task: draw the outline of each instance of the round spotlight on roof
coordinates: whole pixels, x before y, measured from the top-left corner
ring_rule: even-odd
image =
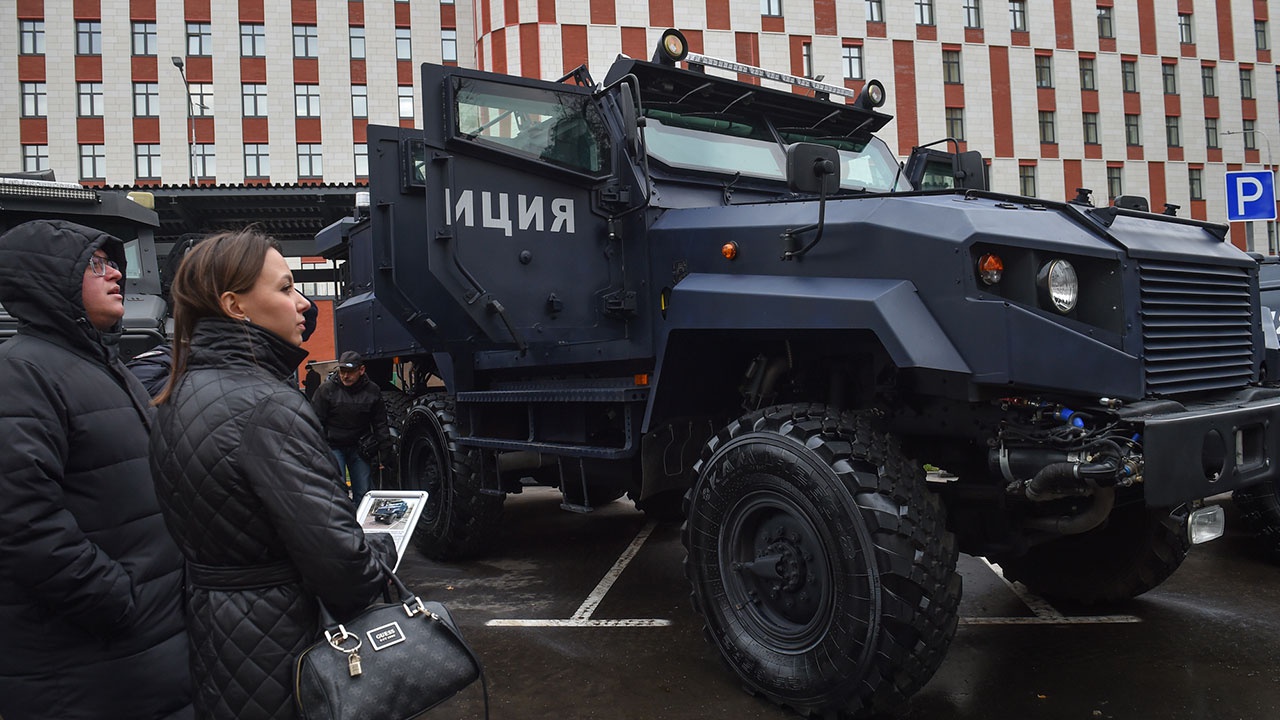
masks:
[[[867,82],[855,101],[854,105],[867,109],[874,109],[884,105],[886,98],[886,93],[883,85],[879,80],[872,79]]]
[[[672,65],[684,59],[688,53],[688,42],[681,32],[675,29],[667,29],[662,35],[653,61],[664,64]]]

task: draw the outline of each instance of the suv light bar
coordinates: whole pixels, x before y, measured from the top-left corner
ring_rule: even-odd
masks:
[[[98,201],[98,196],[96,191],[74,183],[51,181],[43,181],[18,178],[0,178],[0,196],[39,198],[85,201]]]
[[[694,65],[702,65],[730,71],[810,89],[817,92],[854,98],[858,97],[858,93],[846,88],[828,84],[810,79],[765,69],[719,58],[689,52],[684,58],[685,62]]]

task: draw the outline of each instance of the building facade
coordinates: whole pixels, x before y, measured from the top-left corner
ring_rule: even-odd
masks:
[[[249,0],[0,0],[0,104],[0,137],[8,144],[2,169],[54,169],[59,179],[126,186],[326,184],[362,183],[367,176],[366,124],[414,125],[423,113],[417,65],[426,60],[555,80],[584,62],[601,77],[618,52],[647,58],[663,28],[682,28],[694,51],[857,88],[873,77],[884,83],[895,119],[881,135],[903,157],[912,147],[950,137],[988,157],[992,189],[1056,200],[1073,198],[1078,187],[1092,188],[1095,205],[1122,194],[1148,197],[1153,211],[1176,204],[1180,215],[1226,222],[1226,172],[1271,167],[1271,142],[1280,143],[1280,76],[1271,55],[1276,36],[1268,0],[650,0],[626,3],[613,0]],[[1267,251],[1269,223],[1235,223],[1231,240],[1243,248]]]

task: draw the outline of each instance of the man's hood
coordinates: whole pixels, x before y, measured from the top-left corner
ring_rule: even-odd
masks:
[[[64,337],[77,344],[84,340],[101,342],[100,335],[88,321],[82,295],[83,277],[90,258],[100,247],[125,273],[125,256],[123,242],[116,237],[95,229],[62,220],[36,220],[19,225],[0,235],[0,304],[25,327],[44,335]],[[117,332],[121,326],[118,322],[111,332]],[[124,278],[120,280],[123,293]]]

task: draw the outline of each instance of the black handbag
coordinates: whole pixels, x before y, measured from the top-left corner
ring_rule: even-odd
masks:
[[[374,433],[370,433],[361,437],[358,442],[357,447],[358,452],[362,458],[369,462],[373,462],[377,460],[379,456],[381,445],[381,439]]]
[[[338,624],[321,602],[322,637],[298,656],[295,675],[295,700],[302,720],[367,720],[371,718],[402,720],[419,716],[479,679],[484,693],[484,717],[488,718],[488,693],[481,663],[462,636],[448,611],[440,603],[420,601],[388,568],[387,573],[401,595],[401,602],[373,605],[349,622]]]

